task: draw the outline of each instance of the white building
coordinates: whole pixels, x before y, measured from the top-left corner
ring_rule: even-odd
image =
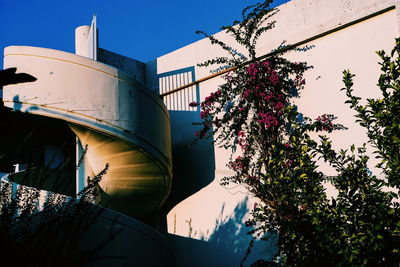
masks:
[[[28,73],[37,78],[36,82],[5,86],[3,99],[11,126],[16,119],[23,121],[8,137],[17,140],[4,149],[7,155],[1,163],[5,172],[10,169],[10,165],[31,163],[41,165],[51,162],[56,165],[72,155],[77,161],[84,146],[89,145],[84,164],[75,174],[73,164],[69,168],[69,177],[75,176],[68,190],[59,193],[70,194],[83,188],[86,176],[100,172],[108,162],[111,167],[100,184],[103,199],[112,199],[108,208],[126,215],[121,217],[121,224],[127,229],[116,242],[114,249],[126,253],[127,259],[117,266],[127,266],[131,263],[154,266],[166,264],[181,266],[223,266],[239,264],[250,239],[243,223],[253,200],[244,188],[236,186],[225,188],[219,184],[220,179],[229,174],[226,164],[229,157],[229,152],[212,145],[206,140],[187,147],[193,140],[195,128],[191,123],[199,120],[199,110],[189,107],[189,102],[202,100],[217,88],[222,81],[219,77],[194,84],[180,91],[161,98],[157,96],[210,75],[210,69],[197,67],[198,63],[223,54],[223,50],[204,39],[145,63],[119,55],[98,47],[95,17],[90,26],[82,26],[76,29],[76,54],[36,47],[10,46],[4,50],[4,68],[17,67],[18,71]],[[383,49],[390,52],[399,33],[400,3],[395,0],[293,0],[277,8],[281,11],[274,16],[277,25],[259,40],[258,56],[267,54],[284,40],[289,44],[312,45],[312,49],[302,53],[289,53],[289,59],[305,61],[314,66],[305,76],[307,84],[298,104],[302,112],[312,118],[324,113],[334,113],[349,130],[330,134],[338,148],[366,142],[366,137],[361,128],[355,124],[352,111],[344,104],[345,96],[340,90],[342,70],[349,69],[355,74],[356,95],[373,98],[378,92],[375,87],[379,74],[378,58],[374,52]],[[14,146],[33,128],[39,128],[37,158],[15,158]],[[247,262],[262,257],[269,258],[268,244],[260,243]],[[232,38],[221,31],[214,36],[233,45]],[[53,155],[60,155],[52,161]],[[329,173],[328,166],[322,166]],[[109,210],[111,219],[114,212]]]

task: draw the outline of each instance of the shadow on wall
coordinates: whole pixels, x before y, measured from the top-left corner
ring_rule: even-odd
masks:
[[[214,267],[239,266],[241,258],[229,251],[217,245],[205,241],[169,234],[167,236],[175,252],[176,258],[176,267],[184,267],[188,266],[195,267],[199,267],[210,266]]]
[[[217,218],[215,227],[207,241],[216,245],[224,250],[229,250],[241,260],[246,256],[246,252],[253,237],[247,233],[252,229],[244,225],[248,214],[248,204],[249,200],[247,196],[245,199],[236,206],[232,215],[224,215],[224,205],[222,206],[219,218]],[[271,261],[276,251],[277,239],[277,235],[267,235],[268,241],[259,240],[255,240],[254,245],[249,254],[243,263],[245,267],[248,266],[260,259],[267,261]],[[237,262],[238,266],[241,262]],[[205,238],[203,235],[203,241]]]
[[[11,181],[71,196],[75,195],[75,179],[69,179],[75,177],[75,145],[76,143],[75,136],[69,129],[67,125],[64,121],[37,115],[16,111],[6,107],[0,110],[0,139],[3,140],[0,147],[0,172],[12,173],[17,172],[9,177]],[[46,180],[36,179],[39,177],[49,177]]]
[[[22,111],[22,103],[19,97],[19,95],[15,95],[13,98],[13,110],[18,112]],[[26,113],[28,113],[32,111],[39,110],[39,108],[35,106],[31,106],[25,110],[23,111]]]
[[[99,47],[98,51],[98,55],[97,61],[110,65],[118,69],[123,71],[141,83],[145,83],[145,63],[141,62],[113,52],[107,50]]]
[[[195,128],[191,123],[199,119],[199,112],[190,112],[170,111],[173,146],[173,175],[172,188],[168,205],[171,208],[181,201],[197,192],[212,182],[215,176],[215,163],[214,148],[211,143],[212,139],[198,141],[198,142],[190,146],[187,144],[193,143]]]
[[[247,233],[252,229],[245,226],[245,222],[248,212],[248,199],[247,197],[236,206],[232,215],[228,216],[224,214],[224,205],[222,206],[220,216],[216,220],[216,226],[207,241],[205,235],[201,236],[201,240],[169,234],[167,236],[176,254],[176,266],[191,266],[195,267],[210,266],[216,267],[217,266],[249,266],[258,260],[262,259],[266,261],[271,261],[276,251],[277,239],[277,235],[267,235],[268,241],[256,240],[251,251],[244,261],[252,237]]]
[[[167,212],[181,201],[197,192],[212,182],[215,176],[215,164],[214,147],[212,144],[213,139],[201,140],[190,146],[195,137],[194,133],[198,129],[191,123],[200,121],[200,110],[196,107],[190,107],[188,103],[195,102],[199,102],[199,85],[192,86],[181,91],[167,96],[163,99],[169,111],[170,116],[172,143],[173,172],[172,189],[167,203],[165,208]],[[161,74],[158,75],[159,92],[163,93],[195,81],[195,77],[194,66]]]

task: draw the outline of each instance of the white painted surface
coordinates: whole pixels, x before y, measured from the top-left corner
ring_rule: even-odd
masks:
[[[6,50],[6,62],[12,57],[12,62],[21,63],[21,71],[31,73],[47,81],[38,87],[22,84],[5,91],[5,99],[10,107],[17,105],[24,111],[38,104],[48,104],[54,107],[83,114],[79,119],[88,116],[100,118],[99,127],[105,127],[104,122],[113,123],[125,129],[136,129],[136,133],[148,139],[151,144],[161,145],[168,142],[168,136],[157,136],[158,127],[165,129],[168,125],[158,125],[151,131],[143,130],[139,124],[130,124],[125,121],[135,121],[142,114],[146,114],[147,121],[156,121],[147,111],[148,103],[157,102],[156,98],[139,89],[140,99],[145,101],[131,102],[125,100],[130,98],[127,93],[132,79],[116,69],[84,58],[53,50],[42,50],[35,48],[22,48],[11,47]],[[335,113],[339,118],[338,122],[350,127],[348,131],[334,133],[330,135],[334,141],[335,147],[342,148],[354,143],[358,145],[366,141],[362,129],[355,125],[352,111],[344,103],[344,93],[339,91],[342,86],[341,70],[349,68],[357,75],[355,79],[356,94],[366,97],[378,95],[375,85],[379,74],[378,58],[373,51],[384,49],[389,51],[399,33],[398,9],[375,17],[313,41],[308,44],[316,46],[311,50],[301,54],[287,54],[293,60],[305,60],[315,67],[306,74],[307,85],[298,103],[302,112],[313,118],[323,113]],[[275,17],[277,23],[275,28],[269,32],[260,40],[258,54],[268,53],[284,40],[290,43],[295,43],[398,4],[398,0],[337,0],[293,0],[279,7],[280,11]],[[195,238],[209,238],[215,229],[216,223],[236,218],[235,210],[249,194],[242,186],[223,187],[218,184],[222,177],[229,175],[229,170],[225,167],[229,157],[229,152],[214,146],[215,156],[215,171],[212,183],[175,206],[168,214],[168,229],[170,233],[186,236],[190,235]],[[204,39],[156,59],[158,74],[194,66],[196,79],[209,75],[210,68],[198,68],[196,64],[224,54],[221,48],[211,45],[208,40]],[[216,90],[222,79],[216,78],[200,84],[200,101]],[[182,128],[172,128],[177,141],[191,139],[183,134]],[[214,36],[228,43],[232,43],[232,39],[221,32]],[[170,104],[172,112],[194,111],[181,106],[175,109],[175,104]],[[89,53],[78,40],[79,52],[86,57]],[[82,36],[89,34],[88,25],[77,31]],[[56,95],[52,91],[62,83],[64,91]],[[31,101],[34,105],[25,105],[13,100],[17,96],[19,101]],[[159,109],[158,117],[167,117],[165,110]],[[140,112],[125,112],[132,107],[137,108]],[[245,204],[250,208],[255,200],[251,199]],[[238,225],[235,234],[240,232],[244,225]],[[74,99],[68,104],[64,103],[66,99]],[[174,97],[169,97],[171,103],[175,103]],[[247,217],[238,217],[243,222]],[[21,50],[25,56],[20,58]],[[323,166],[329,173],[330,168]],[[175,86],[181,85],[176,81]]]
[[[172,173],[171,144],[169,115],[160,98],[145,88],[141,84],[118,69],[84,57],[56,50],[41,48],[12,46],[5,49],[4,67],[17,67],[19,72],[29,73],[38,79],[32,83],[6,86],[3,100],[6,106],[18,111],[56,118],[69,122],[83,145],[89,144],[87,159],[94,173],[99,173],[109,163],[110,169],[100,182],[101,188],[110,196],[115,200],[109,206],[132,217],[143,219],[154,215],[160,208],[169,194]],[[90,169],[86,168],[85,176]]]
[[[98,43],[97,22],[96,15],[93,15],[92,21],[90,26],[86,25],[80,26],[75,29],[75,53],[78,55],[89,58],[93,60],[97,60],[98,48]]]
[[[88,48],[88,37],[90,29],[90,26],[84,25],[82,26],[80,26],[75,29],[75,54],[85,57],[89,57]]]
[[[95,60],[97,60],[98,44],[97,24],[97,22],[96,15],[93,15],[93,16],[89,32],[88,37],[88,58]]]
[[[73,54],[52,49],[18,46],[10,46],[5,49],[5,55],[4,64],[5,68],[13,66],[18,67],[18,71],[28,73],[39,79],[35,82],[6,86],[3,98],[6,106],[26,112],[51,116],[87,126],[89,124],[94,128],[128,139],[145,148],[165,162],[171,159],[169,128],[169,115],[164,105],[159,97],[146,89],[139,83],[118,69],[90,59]],[[147,114],[145,119],[139,114]]]
[[[353,113],[345,103],[345,93],[340,91],[342,84],[342,70],[351,69],[357,76],[355,80],[355,93],[363,97],[371,97],[379,95],[376,86],[379,73],[378,58],[374,51],[382,49],[389,51],[394,44],[394,38],[399,35],[397,10],[393,10],[364,21],[308,43],[316,47],[304,53],[293,53],[286,55],[293,60],[300,60],[309,62],[315,68],[308,71],[305,77],[307,84],[301,99],[297,101],[301,111],[306,115],[314,118],[323,113],[335,113],[339,118],[338,122],[351,128],[347,131],[336,132],[330,135],[334,142],[336,148],[345,148],[352,144],[361,145],[366,139],[362,129],[354,123]],[[260,39],[258,55],[262,55],[274,48],[283,40],[293,43],[301,41],[339,26],[395,5],[398,1],[375,1],[371,0],[363,1],[328,1],[294,0],[279,7],[280,11],[275,17],[276,21],[276,28],[267,33]],[[195,238],[208,237],[213,232],[222,207],[224,206],[224,215],[231,218],[235,216],[234,208],[248,195],[243,187],[233,185],[229,188],[224,188],[218,184],[222,177],[229,175],[229,171],[226,167],[229,152],[214,146],[216,163],[215,178],[213,182],[202,190],[181,202],[170,211],[167,218],[169,232],[188,237],[189,226],[191,220],[192,233],[197,232]],[[222,49],[211,45],[208,40],[204,39],[156,59],[158,63],[158,73],[162,73],[192,66],[211,58],[224,55]],[[222,82],[221,78],[215,78],[200,84],[200,100],[204,100],[207,95],[216,90],[218,85]],[[209,75],[210,68],[196,68],[196,79]],[[223,33],[218,33],[214,36],[230,44],[230,38]],[[326,166],[322,166],[328,173],[332,174],[331,170]],[[172,128],[173,133],[180,130]],[[250,207],[254,200],[247,203]]]

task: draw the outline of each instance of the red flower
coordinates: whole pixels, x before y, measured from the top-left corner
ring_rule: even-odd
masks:
[[[272,70],[268,78],[269,78],[269,82],[274,86],[279,83],[279,78],[278,74],[274,71]]]
[[[276,109],[280,111],[281,110],[284,108],[284,104],[282,102],[278,102],[275,106]]]
[[[245,89],[242,94],[242,96],[245,100],[246,99],[250,96],[251,92],[251,90],[249,89]]]
[[[330,132],[332,132],[334,128],[334,126],[332,122],[334,118],[334,116],[330,114],[324,114],[320,116],[319,116],[315,119],[316,121],[316,129],[318,130],[322,130]]]
[[[207,110],[203,110],[205,111],[201,111],[200,116],[201,119],[204,119],[208,117],[209,115],[209,111]]]
[[[195,101],[191,102],[189,104],[190,107],[195,107],[199,105],[199,103]]]
[[[248,74],[249,74],[252,79],[255,79],[257,74],[259,70],[258,69],[258,63],[254,63],[250,65],[246,70]]]
[[[269,112],[267,113],[261,113],[257,114],[259,115],[258,123],[259,122],[263,124],[268,128],[275,126],[278,126],[279,123],[277,118],[274,116]]]

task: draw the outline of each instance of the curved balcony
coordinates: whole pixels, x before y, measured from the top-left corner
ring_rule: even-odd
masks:
[[[88,145],[86,159],[94,173],[100,172],[106,164],[110,163],[110,168],[100,183],[103,198],[111,199],[110,208],[136,218],[146,218],[161,207],[169,194],[171,182],[171,143],[168,111],[158,96],[149,91],[141,84],[116,68],[73,54],[51,49],[19,46],[6,47],[4,53],[4,68],[16,67],[18,71],[28,73],[38,79],[34,83],[19,84],[6,86],[3,91],[4,104],[14,110],[63,120],[68,122],[71,128],[83,145]]]

